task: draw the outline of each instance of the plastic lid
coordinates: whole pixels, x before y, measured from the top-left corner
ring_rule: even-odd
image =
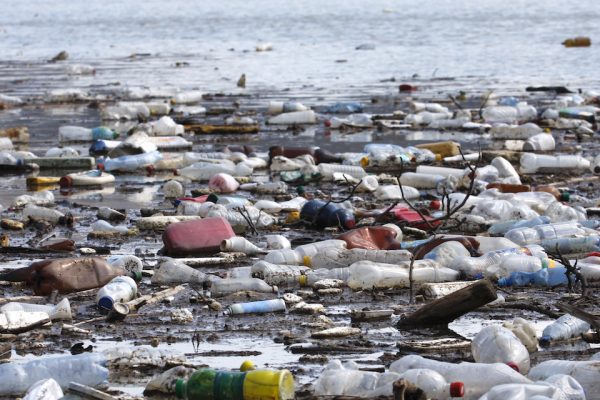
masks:
[[[109,310],[113,308],[114,301],[111,297],[107,296],[103,296],[105,297],[100,298],[98,302],[98,306],[105,309]]]
[[[240,367],[240,371],[243,372],[251,371],[256,369],[256,365],[250,360],[244,360]]]
[[[442,203],[438,200],[432,200],[430,203],[430,204],[429,208],[433,210],[440,210],[442,205]]]
[[[119,137],[120,136],[119,133],[115,132],[113,132],[113,139],[115,139]]]
[[[187,384],[186,383],[184,379],[177,379],[175,387],[176,396],[179,398],[185,398],[185,393]]]
[[[562,192],[561,193],[558,200],[561,201],[568,202],[570,199],[570,193],[566,191]]]
[[[360,164],[362,168],[366,168],[369,164],[369,160],[368,156],[365,156],[360,159]]]
[[[136,281],[141,281],[142,277],[142,272],[140,271],[131,271],[132,278]]]
[[[311,267],[312,265],[311,261],[311,257],[307,255],[306,255],[304,256],[303,257],[303,264],[307,267]]]
[[[62,187],[71,187],[73,183],[73,179],[69,176],[62,176],[59,181],[59,185]]]
[[[506,363],[506,364],[513,369],[518,372],[520,372],[519,369],[518,365],[514,362],[510,362]]]
[[[462,382],[451,382],[450,385],[450,396],[453,397],[464,397],[465,393],[464,383]]]
[[[441,154],[437,153],[435,155],[435,161],[442,161],[442,159],[443,159]]]

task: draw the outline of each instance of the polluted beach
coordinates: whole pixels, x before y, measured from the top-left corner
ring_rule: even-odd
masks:
[[[435,1],[424,10],[407,1],[255,2],[174,2],[168,7],[157,1],[71,3],[61,0],[47,4],[20,1],[0,16],[0,399],[190,399],[194,400],[380,399],[600,399],[600,308],[600,162],[597,119],[600,111],[600,85],[594,74],[600,58],[594,50],[599,32],[592,2],[523,4],[516,11],[495,0],[480,3]]]

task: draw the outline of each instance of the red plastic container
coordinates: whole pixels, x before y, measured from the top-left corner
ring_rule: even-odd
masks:
[[[382,226],[376,226],[372,227],[363,227],[349,231],[335,238],[337,239],[346,241],[348,249],[359,248],[373,250],[393,250],[401,248],[400,243],[396,238],[397,233],[394,229]]]
[[[408,222],[409,226],[413,227],[427,231],[440,225],[441,221],[432,222],[430,226],[429,224],[425,223],[423,218],[415,211],[407,207],[396,207],[390,211],[395,217],[399,221]],[[430,221],[435,219],[425,214],[423,216],[425,220]]]
[[[164,254],[176,256],[182,256],[207,253],[214,253],[220,251],[220,244],[224,239],[228,239],[236,235],[231,226],[227,220],[221,217],[214,217],[204,219],[181,222],[169,225],[163,234]]]

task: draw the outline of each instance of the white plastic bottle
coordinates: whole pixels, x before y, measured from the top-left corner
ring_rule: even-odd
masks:
[[[433,189],[437,188],[440,183],[446,180],[445,176],[437,175],[433,175],[420,173],[404,172],[400,177],[400,184],[410,186],[420,189]]]
[[[513,183],[520,184],[521,182],[520,177],[518,173],[509,161],[502,157],[496,157],[492,160],[491,165],[493,166],[498,170],[499,176],[504,178],[509,177],[513,179]]]
[[[417,174],[418,173],[434,175],[438,175],[446,177],[453,176],[460,178],[465,174],[465,170],[461,169],[453,168],[442,167],[423,165],[419,165],[416,169]]]
[[[505,321],[502,326],[507,329],[511,331],[521,342],[527,349],[531,353],[536,352],[538,347],[538,341],[536,332],[533,324],[522,318],[518,317],[511,321]]]
[[[523,246],[531,244],[537,244],[546,239],[555,239],[563,237],[582,236],[588,235],[583,227],[577,223],[573,222],[559,222],[561,223],[556,223],[540,225],[529,228],[517,228],[508,231],[504,236],[515,243]]]
[[[142,260],[138,257],[133,255],[118,255],[117,254],[108,256],[106,260],[108,264],[114,267],[118,267],[128,272],[137,279],[140,280],[142,276],[143,264]]]
[[[60,386],[55,380],[50,378],[51,379],[47,379],[41,380],[35,383],[30,387],[25,395],[22,400],[58,400],[63,398],[64,394]]]
[[[546,342],[550,341],[565,340],[578,336],[586,332],[590,329],[590,324],[569,314],[565,314],[549,325],[543,330],[541,340]]]
[[[188,178],[195,181],[207,181],[214,175],[218,173],[222,173],[235,174],[235,166],[230,164],[197,163],[181,169],[180,172],[181,176]]]
[[[398,185],[381,185],[376,189],[374,193],[375,197],[379,200],[400,200],[405,199],[409,200],[416,199],[420,198],[420,194],[417,188],[409,186],[403,186],[402,191]]]
[[[0,307],[0,311],[4,312],[7,311],[40,312],[46,312],[52,321],[59,320],[72,320],[72,315],[69,300],[65,298],[55,305],[47,305],[13,302],[8,303]]]
[[[564,171],[585,170],[590,169],[591,165],[589,160],[577,155],[561,155],[557,156],[533,154],[534,153],[524,153],[520,160],[521,172],[525,174],[533,174],[540,171]]]
[[[104,160],[102,164],[105,171],[121,171],[130,172],[154,164],[162,159],[162,154],[158,151],[152,151],[154,152],[131,155],[127,155],[111,159]]]
[[[484,273],[494,267],[499,265],[506,256],[512,254],[522,254],[531,255],[537,257],[547,257],[542,247],[538,245],[531,245],[521,248],[507,248],[488,252],[479,257],[456,257],[450,264],[450,268],[465,272],[469,276],[473,276],[479,273]]]
[[[220,246],[220,250],[226,252],[240,252],[249,255],[264,254],[266,251],[258,247],[243,237],[236,236],[231,238],[223,240]]]
[[[13,201],[12,205],[17,208],[22,207],[28,204],[32,204],[38,206],[48,206],[54,204],[55,198],[52,192],[47,190],[43,190],[35,193],[31,195],[21,195],[16,197]]]
[[[394,264],[410,260],[412,255],[408,250],[377,250],[336,248],[330,247],[323,250],[312,256],[308,256],[304,257],[304,264],[315,269],[324,268],[328,269],[335,268],[347,267],[356,262],[363,260],[379,263]]]
[[[315,124],[317,121],[315,112],[312,110],[301,111],[287,112],[283,113],[269,119],[267,124],[284,124],[288,125],[303,124]]]
[[[111,225],[108,221],[102,220],[98,220],[91,225],[92,231],[97,232],[111,232],[120,233],[124,234],[128,232],[128,228],[127,227],[122,225],[120,226],[115,226]]]
[[[343,268],[321,269],[307,270],[304,275],[299,276],[298,279],[300,286],[307,286],[312,287],[316,282],[327,279],[331,279],[340,280],[346,284],[350,276],[349,270],[348,266]]]
[[[224,296],[233,293],[243,291],[250,291],[266,293],[277,293],[278,289],[276,286],[272,286],[260,279],[256,278],[231,278],[229,279],[223,279],[213,282],[211,288],[211,292],[213,296]]]
[[[556,360],[549,360],[536,365],[529,372],[528,377],[533,380],[545,380],[554,375],[559,374],[563,374],[568,375],[575,379],[583,388],[585,392],[586,399],[591,400],[596,400],[600,399],[600,379],[598,379],[600,367],[600,361],[578,361]]]
[[[120,276],[113,279],[99,290],[97,294],[96,301],[99,307],[108,310],[112,309],[114,303],[126,302],[134,299],[137,294],[137,284],[133,279],[127,276]]]
[[[355,290],[378,288],[397,288],[408,287],[409,283],[409,266],[410,262],[404,262],[398,265],[377,263],[369,261],[360,261],[353,264],[349,267],[349,273],[348,286]],[[414,263],[413,276],[413,281],[418,282],[441,282],[454,281],[459,278],[459,272],[451,269],[439,266],[435,261],[429,260],[416,260]]]
[[[359,166],[345,165],[341,164],[337,164],[321,163],[317,167],[320,173],[324,179],[331,180],[333,179],[333,173],[341,173],[352,176],[357,179],[360,179],[366,176],[367,174],[363,168]]]
[[[96,353],[85,353],[85,354],[36,359],[23,363],[12,362],[0,365],[0,395],[22,395],[35,383],[43,379],[52,378],[65,390],[71,381],[93,387],[99,386],[108,379],[108,370],[103,366],[106,362],[103,355]]]
[[[551,399],[585,400],[586,398],[584,391],[580,384],[574,378],[568,377],[569,381],[559,385],[546,381],[541,381],[528,384],[505,384],[496,386],[482,396],[479,400],[508,400]]]
[[[434,370],[417,368],[408,370],[400,375],[397,379],[405,379],[424,391],[427,397],[432,399],[459,398],[464,396],[465,392],[464,382],[447,382],[445,378]]]
[[[527,374],[530,367],[530,362],[529,353],[527,349],[515,335],[509,330],[498,325],[493,325],[483,328],[475,337],[471,343],[472,354],[476,362],[481,363],[504,363],[522,374]]]
[[[523,151],[531,152],[540,151],[551,151],[555,150],[555,141],[553,135],[549,133],[540,133],[530,137],[529,137],[523,145]]]
[[[508,125],[503,123],[499,123],[493,125],[490,131],[490,136],[494,139],[518,139],[525,140],[535,135],[542,133],[544,131],[539,126],[533,123],[528,123],[521,125]]]
[[[390,372],[403,373],[409,370],[420,368],[434,370],[443,376],[447,382],[463,382],[465,390],[465,398],[472,399],[477,399],[493,387],[500,384],[511,383],[531,383],[531,381],[507,365],[502,363],[488,364],[463,362],[456,364],[429,359],[416,355],[408,355],[392,363],[390,367]]]

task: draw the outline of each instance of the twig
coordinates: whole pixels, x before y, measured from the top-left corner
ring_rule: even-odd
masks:
[[[254,234],[258,234],[258,233],[251,218],[248,213],[248,217],[242,210],[242,207],[237,207],[236,209],[244,219],[247,223],[248,225],[251,229],[253,233]],[[247,211],[244,206],[243,210],[246,210],[247,213]]]
[[[554,254],[548,252],[548,256],[552,259],[561,263],[565,268],[565,273],[567,280],[568,293],[573,293],[573,283],[571,279],[572,274],[575,278],[575,283],[579,282],[581,285],[581,293],[582,297],[586,297],[587,293],[587,282],[586,277],[582,275],[580,270],[577,266],[579,260],[575,260],[575,264],[572,266],[570,260],[566,259],[560,250],[557,242]]]
[[[448,96],[453,103],[461,110],[463,110],[462,106],[461,106],[451,94],[448,95]]]
[[[479,114],[480,119],[483,119],[482,113],[485,105],[489,99],[489,98],[493,92],[493,90],[490,90],[487,94],[480,106],[478,114]]]

